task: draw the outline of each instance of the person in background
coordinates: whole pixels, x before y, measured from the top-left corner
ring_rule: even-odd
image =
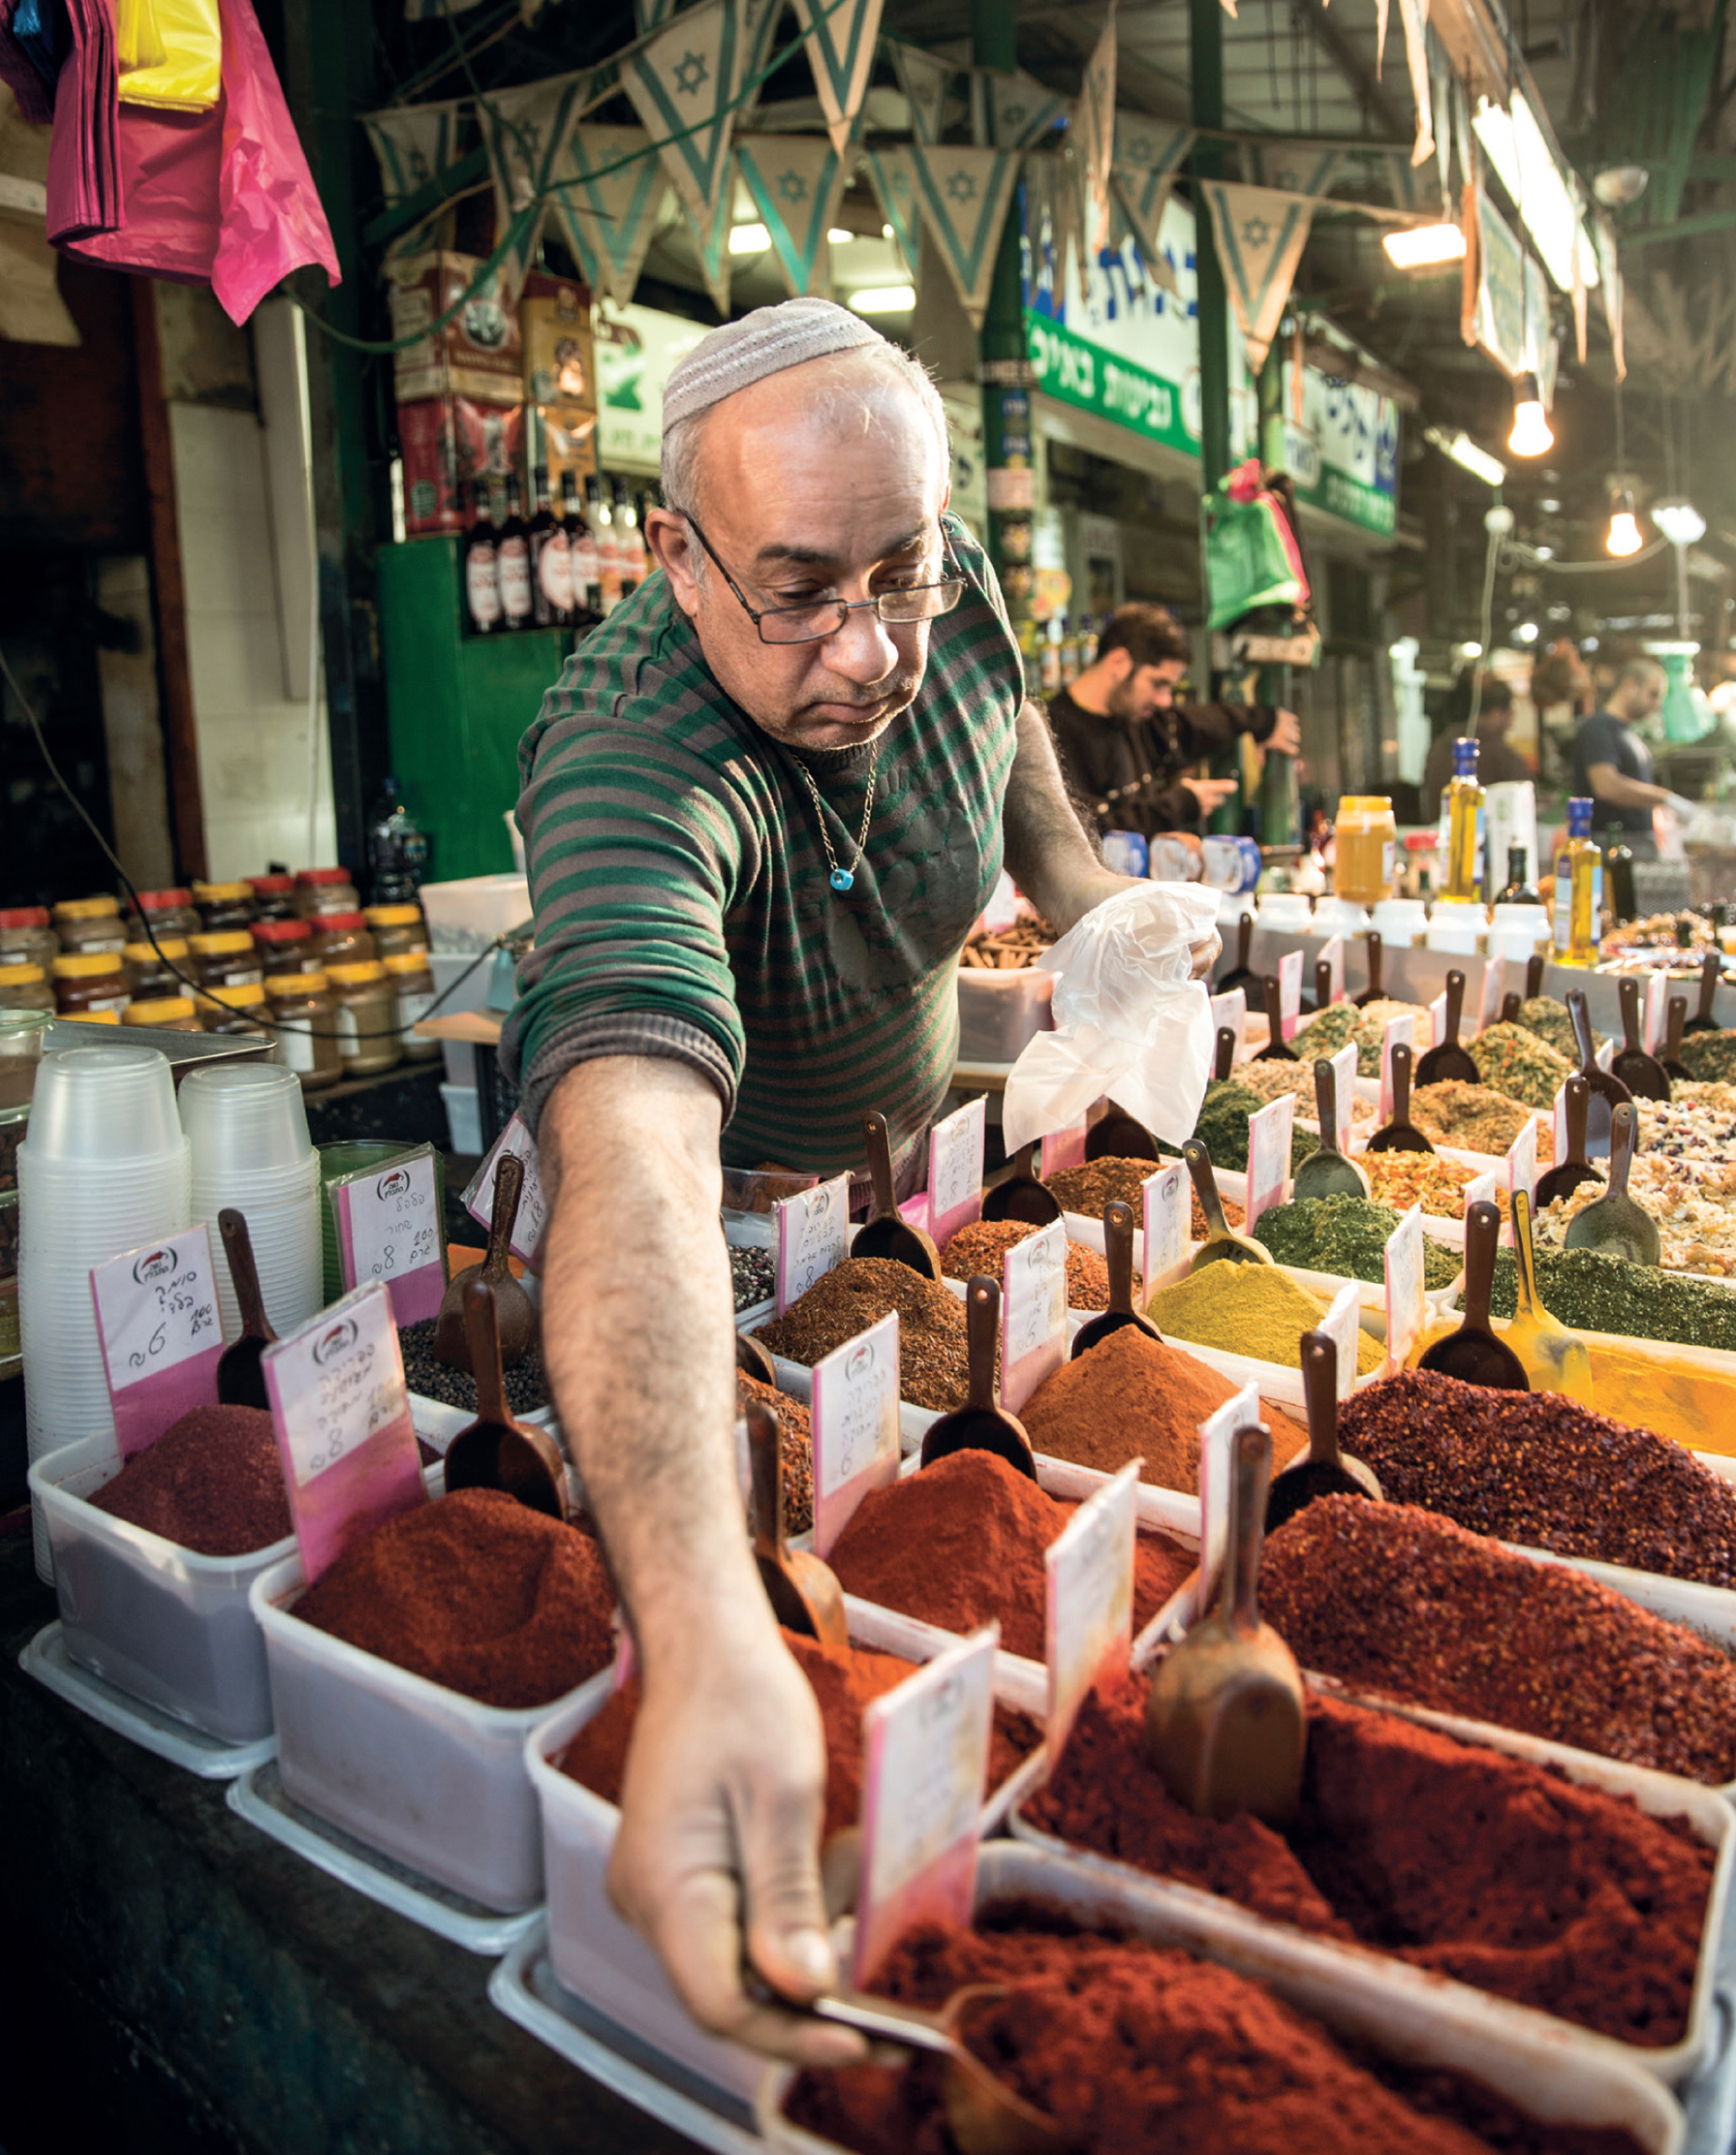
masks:
[[[1507,684],[1494,673],[1484,673],[1474,734],[1479,744],[1478,780],[1484,785],[1532,781],[1534,771],[1507,739],[1513,714],[1513,695]],[[1438,818],[1442,794],[1453,775],[1453,741],[1469,735],[1473,680],[1469,671],[1454,687],[1449,716],[1431,746],[1419,796],[1421,815],[1426,823]]]
[[[1664,670],[1654,658],[1640,657],[1628,661],[1618,672],[1602,706],[1579,723],[1574,739],[1569,789],[1574,796],[1591,796],[1596,803],[1593,828],[1601,833],[1617,823],[1636,859],[1657,859],[1653,811],[1672,800],[1667,789],[1654,782],[1652,754],[1634,729],[1658,710],[1668,687]]]
[[[1294,713],[1267,705],[1174,704],[1174,691],[1191,658],[1188,636],[1165,608],[1135,602],[1116,610],[1102,634],[1096,661],[1047,703],[1048,714],[1064,772],[1082,815],[1100,832],[1130,829],[1147,837],[1175,832],[1194,842],[1211,815],[1236,791],[1236,781],[1184,775],[1243,734],[1267,747],[1294,756],[1300,749],[1300,726]]]

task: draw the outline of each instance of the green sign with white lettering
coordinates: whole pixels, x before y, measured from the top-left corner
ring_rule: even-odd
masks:
[[[1035,370],[1035,386],[1046,394],[1194,457],[1199,455],[1199,445],[1184,424],[1182,390],[1133,361],[1084,340],[1054,321],[1028,311],[1025,318],[1028,354]]]

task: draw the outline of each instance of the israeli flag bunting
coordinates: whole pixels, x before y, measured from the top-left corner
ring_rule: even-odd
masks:
[[[914,282],[918,273],[920,245],[919,189],[912,150],[901,145],[864,152],[865,161],[886,223],[892,227],[893,238]]]
[[[461,101],[451,100],[442,103],[388,109],[363,116],[361,122],[377,159],[385,205],[392,207],[446,172],[456,160],[457,118]],[[450,205],[443,204],[432,216],[393,238],[384,250],[387,263],[425,251],[432,242],[432,227]]]
[[[822,0],[793,0],[820,101],[833,147],[842,159],[851,151],[876,54],[883,0],[842,0],[827,13]]]
[[[631,302],[646,250],[658,227],[668,189],[667,175],[645,129],[583,124],[573,128],[552,173],[551,204],[591,289],[623,304]]]
[[[911,162],[923,221],[939,247],[974,328],[981,328],[1000,238],[1020,166],[1015,152],[972,146],[912,144],[902,152]]]
[[[738,136],[735,141],[736,168],[771,238],[771,246],[792,297],[830,296],[829,232],[846,180],[846,167],[826,138],[793,135]]]
[[[1313,199],[1257,187],[1207,180],[1200,183],[1211,210],[1219,253],[1230,298],[1247,341],[1251,370],[1258,375],[1288,297],[1316,206]]]
[[[956,67],[914,46],[890,38],[884,41],[883,49],[888,54],[909,106],[912,132],[919,142],[938,143],[946,123],[946,109],[949,88],[958,72]]]
[[[515,234],[501,268],[509,292],[515,297],[536,255],[545,215],[547,191],[579,113],[587,108],[593,77],[585,72],[494,91],[479,102],[479,114],[495,191],[497,231],[505,235],[512,217],[533,203],[538,205],[533,221]]]

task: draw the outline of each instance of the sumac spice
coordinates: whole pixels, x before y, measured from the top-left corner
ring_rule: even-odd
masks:
[[[204,1556],[232,1557],[263,1549],[290,1536],[293,1529],[272,1417],[265,1411],[240,1406],[205,1405],[189,1411],[87,1499],[95,1508]]]
[[[1034,1224],[1016,1221],[993,1222],[978,1221],[959,1229],[942,1252],[943,1271],[949,1277],[966,1281],[981,1273],[1002,1281],[1007,1252],[1038,1231]],[[1100,1311],[1108,1307],[1108,1278],[1105,1261],[1098,1252],[1070,1239],[1067,1243],[1067,1301],[1071,1309]],[[1139,1294],[1139,1275],[1134,1273],[1134,1295]]]
[[[896,1309],[899,1316],[902,1398],[940,1413],[963,1406],[968,1390],[965,1305],[946,1288],[892,1260],[849,1258],[825,1274],[781,1316],[757,1328],[756,1335],[774,1355],[810,1366]]]
[[[498,1491],[465,1488],[404,1514],[347,1548],[292,1608],[294,1616],[388,1662],[487,1705],[514,1709],[544,1704],[573,1689],[605,1665],[614,1653],[610,1618],[615,1597],[600,1549],[588,1536]]]
[[[791,1535],[807,1532],[813,1526],[813,1462],[810,1408],[802,1402],[739,1371],[737,1375],[737,1410],[743,1413],[750,1399],[760,1398],[772,1408],[779,1421],[783,1477],[786,1532]]]

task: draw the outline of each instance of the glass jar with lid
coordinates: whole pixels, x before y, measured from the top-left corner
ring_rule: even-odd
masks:
[[[401,1058],[394,988],[384,965],[375,959],[362,962],[330,964],[326,968],[335,1010],[338,1046],[345,1077],[370,1076],[393,1067]]]
[[[281,1064],[295,1071],[305,1093],[324,1089],[339,1081],[343,1071],[336,1034],[336,1011],[324,971],[273,976],[264,984],[271,1027]]]
[[[326,913],[346,913],[359,911],[360,897],[346,868],[340,867],[311,868],[299,871],[295,878],[296,909],[302,917],[311,919]]]
[[[1336,856],[1334,886],[1336,896],[1369,907],[1395,895],[1397,879],[1397,829],[1391,798],[1385,796],[1345,796],[1340,799],[1335,827]]]
[[[19,1109],[27,1112],[32,1096],[35,1075],[43,1053],[46,1032],[54,1019],[51,1012],[34,1009],[0,1010],[0,1112],[10,1117]],[[0,1187],[16,1188],[16,1146],[25,1134],[21,1121],[12,1131],[11,1143],[0,1142]]]
[[[315,961],[325,970],[335,964],[351,964],[373,961],[378,955],[373,936],[367,930],[360,910],[342,913],[329,913],[317,917],[311,921]]]
[[[266,992],[264,983],[243,983],[211,989],[200,1002],[200,1019],[206,1034],[221,1035],[258,1034],[270,1030]]]
[[[59,953],[59,939],[49,924],[47,909],[39,907],[0,909],[0,964],[36,964],[46,968]]]
[[[252,888],[246,881],[196,883],[192,886],[194,902],[200,910],[204,932],[211,934],[248,928],[257,916]]]
[[[130,942],[122,949],[122,967],[132,997],[140,1001],[184,993],[184,984],[170,965],[185,973],[193,970],[187,941],[181,937],[161,938],[155,947],[148,941]]]
[[[110,953],[118,956],[128,937],[119,916],[119,902],[110,895],[100,895],[78,900],[65,901],[53,907],[53,923],[63,953]]]
[[[296,917],[292,919],[262,920],[254,923],[251,933],[265,978],[316,969],[318,964],[314,945],[315,928],[312,922]]]
[[[121,1012],[121,1023],[134,1027],[159,1027],[189,1032],[202,1030],[201,1022],[192,998],[185,996],[147,999],[129,1002]]]
[[[426,952],[412,952],[386,956],[382,962],[392,985],[397,1022],[404,1058],[412,1060],[430,1060],[441,1052],[440,1041],[417,1037],[413,1027],[426,1015],[437,991]]]
[[[247,878],[252,892],[257,916],[261,921],[276,921],[296,918],[294,878],[288,873]]]
[[[364,922],[374,938],[376,955],[383,961],[391,956],[428,950],[428,932],[418,905],[412,904],[376,905],[363,910]]]
[[[39,963],[0,964],[0,1011],[37,1011],[52,1013],[56,1008],[54,994],[48,984],[46,971]]]
[[[69,1017],[98,1016],[107,1012],[116,1017],[131,998],[118,951],[111,952],[75,952],[62,954],[53,961],[52,974],[57,1015]]]
[[[126,924],[129,940],[145,940],[145,926],[160,943],[166,937],[183,938],[202,931],[204,923],[186,888],[138,892],[138,904],[127,908]]]
[[[264,966],[250,930],[244,927],[190,937],[189,948],[199,984],[206,988],[259,982],[264,979]]]

